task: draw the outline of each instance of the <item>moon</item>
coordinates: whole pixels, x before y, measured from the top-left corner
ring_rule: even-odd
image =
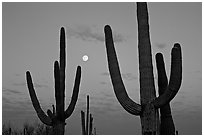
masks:
[[[84,62],[88,61],[88,57],[89,56],[85,55],[82,57],[83,61],[86,61]]]

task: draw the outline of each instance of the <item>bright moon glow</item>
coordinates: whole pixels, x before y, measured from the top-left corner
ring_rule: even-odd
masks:
[[[82,57],[83,61],[88,61],[88,57],[89,56],[85,55]]]

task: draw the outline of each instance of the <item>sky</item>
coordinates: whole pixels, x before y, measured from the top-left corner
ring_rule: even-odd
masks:
[[[2,123],[9,123],[17,128],[21,128],[25,122],[40,122],[32,105],[28,92],[25,76],[27,69],[31,72],[37,96],[44,111],[51,108],[52,104],[55,104],[54,93],[54,80],[53,71],[54,61],[59,59],[59,31],[61,27],[65,27],[66,31],[67,46],[66,51],[67,55],[66,78],[66,96],[65,109],[69,104],[75,77],[76,69],[79,64],[82,68],[82,75],[78,100],[74,112],[66,121],[66,134],[81,134],[81,124],[80,111],[86,109],[86,95],[90,95],[90,112],[92,113],[97,134],[106,135],[128,135],[141,134],[140,117],[131,115],[124,110],[115,97],[109,74],[106,53],[103,28],[106,24],[110,25],[112,29],[117,55],[122,76],[126,89],[130,98],[138,103],[140,102],[139,85],[139,71],[137,39],[136,3],[74,3],[3,3],[2,5]],[[163,3],[153,2],[148,4],[150,30],[150,34],[152,49],[155,84],[157,83],[157,77],[155,57],[156,53],[160,52],[163,54],[168,78],[169,78],[170,69],[171,49],[174,43],[179,42],[182,48],[183,68],[183,77],[181,87],[177,95],[171,102],[171,108],[176,130],[181,134],[187,135],[192,134],[202,134],[202,3],[178,3]],[[89,60],[85,62],[81,59],[84,55],[88,55]]]

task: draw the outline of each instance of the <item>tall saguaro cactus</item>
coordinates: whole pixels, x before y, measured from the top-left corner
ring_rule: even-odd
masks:
[[[53,112],[50,112],[52,111],[48,109],[47,114],[47,116],[41,108],[40,104],[38,100],[34,89],[30,72],[28,70],[26,73],[27,84],[31,100],[34,108],[40,120],[45,124],[53,127],[53,134],[64,134],[65,128],[65,120],[69,117],[70,117],[72,113],[74,110],[78,97],[80,83],[81,75],[81,68],[79,65],[77,68],[76,75],[71,102],[65,112],[65,109],[64,111],[65,105],[64,106],[65,96],[65,74],[66,58],[66,54],[65,50],[66,48],[65,35],[65,31],[63,27],[62,27],[60,31],[60,62],[56,61],[55,60],[54,67],[55,89],[56,111],[54,105],[53,106]]]
[[[171,71],[169,83],[168,82],[165,70],[164,64],[163,57],[161,53],[156,53],[156,59],[158,75],[158,83],[159,95],[157,98],[156,95],[154,81],[152,61],[151,47],[149,31],[148,16],[147,3],[142,3],[137,3],[137,10],[138,32],[138,39],[139,63],[140,85],[140,104],[136,103],[130,99],[127,93],[122,79],[116,54],[112,35],[112,31],[109,25],[106,25],[104,29],[105,33],[106,46],[108,63],[109,70],[115,94],[119,102],[126,111],[133,115],[140,116],[142,130],[142,134],[175,134],[175,129],[173,121],[171,114],[171,109],[169,103],[174,98],[178,91],[180,87],[182,78],[182,68],[181,47],[177,42],[172,49],[171,58]],[[159,114],[158,109],[160,109],[160,120],[159,118]]]

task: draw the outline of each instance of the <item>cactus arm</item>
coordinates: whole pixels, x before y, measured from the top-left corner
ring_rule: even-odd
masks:
[[[31,100],[34,108],[37,113],[37,114],[39,118],[44,124],[52,126],[51,125],[52,123],[50,118],[45,114],[43,110],[42,110],[36,95],[33,85],[31,76],[29,71],[27,71],[26,74],[27,84]]]
[[[87,94],[87,106],[86,119],[86,132],[88,136],[89,133],[89,96]]]
[[[156,62],[158,77],[158,87],[159,95],[160,97],[163,93],[164,94],[168,84],[168,80],[166,75],[165,66],[163,58],[163,55],[161,53],[157,53],[156,56]],[[171,114],[170,107],[169,103],[164,106],[160,108],[160,111],[161,117],[165,117],[166,113],[167,115],[170,114]]]
[[[49,108],[47,111],[48,116],[51,118],[52,122],[54,122],[55,117],[54,112],[53,114]]]
[[[82,110],[81,112],[81,117],[82,131],[82,135],[86,135],[85,124],[85,114]]]
[[[168,102],[167,104],[160,108],[160,122],[160,134],[163,135],[174,135],[175,133],[175,128],[173,120],[171,113],[171,110],[170,105]],[[166,74],[165,67],[162,54],[161,53],[157,53],[159,54],[156,54],[156,61],[158,76],[158,84],[159,96],[160,96],[165,93],[166,87],[167,89],[168,82]]]
[[[171,71],[169,84],[164,93],[153,101],[154,106],[157,108],[159,108],[167,104],[174,98],[178,91],[181,85],[182,77],[182,61],[181,48],[179,44],[177,42],[173,47],[171,55],[172,56],[171,61]]]
[[[156,62],[158,77],[158,87],[159,95],[162,95],[166,89],[168,84],[168,80],[166,75],[165,66],[163,58],[163,55],[161,53],[157,53],[156,56]]]
[[[108,65],[112,82],[114,90],[114,91],[119,102],[126,111],[134,115],[139,115],[141,111],[141,106],[130,99],[127,93],[122,80],[120,71],[115,50],[112,36],[112,32],[110,26],[106,25],[105,28],[105,33],[106,47],[107,53]]]
[[[93,125],[93,119],[92,114],[90,114],[90,118],[89,129],[89,135],[92,135]]]
[[[65,29],[62,27],[60,31],[60,94],[59,92],[60,96],[60,107],[59,111],[61,112],[58,113],[61,118],[64,118],[64,108],[65,92],[65,73],[66,59],[66,55],[65,50],[66,52],[65,48],[66,50],[66,42],[65,33]]]
[[[73,92],[70,104],[69,105],[65,112],[65,119],[69,117],[72,113],[74,110],[78,97],[80,83],[81,75],[81,67],[79,66],[78,65],[76,75],[75,82],[73,90]]]
[[[56,114],[59,115],[60,111],[60,100],[61,102],[60,98],[61,100],[60,93],[60,70],[58,61],[55,61],[54,66],[54,72],[55,86],[55,93],[56,107]]]
[[[53,110],[53,114],[55,117],[55,107],[56,106],[52,105]]]

